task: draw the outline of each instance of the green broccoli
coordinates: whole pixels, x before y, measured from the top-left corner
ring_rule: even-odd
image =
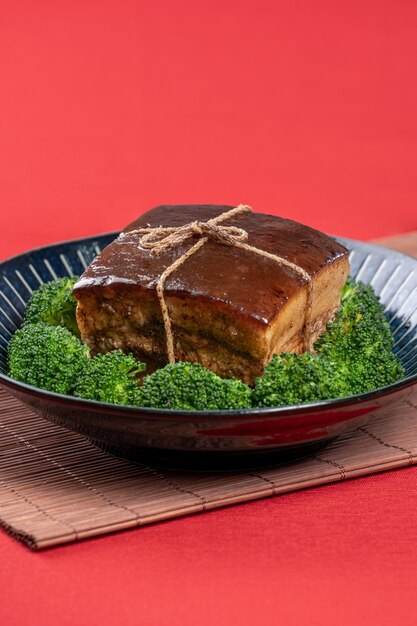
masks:
[[[24,318],[24,323],[30,323],[43,322],[55,326],[64,326],[79,338],[80,335],[75,315],[76,307],[76,300],[72,294],[73,286],[77,280],[77,277],[68,278],[68,276],[57,280],[46,283],[33,293],[27,305]]]
[[[52,326],[42,322],[25,324],[21,329],[16,332],[10,341],[8,353],[8,370],[9,376],[25,383],[62,394],[67,394],[72,392],[77,377],[87,361],[88,357],[88,347],[84,345],[67,329],[61,326]]]
[[[287,353],[283,353],[274,356],[272,361],[265,367],[263,375],[257,379],[252,396],[254,407],[289,405],[315,401],[348,395],[348,390],[344,380],[328,359],[307,352],[300,355]]]
[[[185,410],[218,410],[242,408],[247,408],[251,406],[251,391],[249,387],[239,380],[231,378],[224,379],[197,363],[179,362],[174,364],[170,364],[145,377],[140,389],[141,395],[140,403],[145,407],[166,408]]]
[[[99,354],[87,361],[79,375],[74,388],[74,395],[79,397],[116,404],[138,404],[141,397],[136,379],[137,374],[145,370],[145,365],[137,361],[132,354],[124,354],[120,349],[104,354]]]
[[[314,346],[316,354],[305,353],[300,355],[292,354],[275,355],[271,363],[266,366],[262,377],[257,378],[253,394],[254,406],[273,406],[315,401],[347,396],[365,392],[393,383],[404,376],[404,369],[393,351],[393,337],[382,306],[372,287],[356,282],[349,278],[343,290],[340,308],[332,322],[327,325],[327,332],[322,335]]]
[[[341,306],[333,321],[327,325],[327,333],[323,334],[315,344],[315,349],[318,355],[326,357],[346,382],[349,395],[361,393],[390,384],[404,377],[404,368],[393,351],[393,336],[382,305],[371,286],[356,282],[349,278],[343,290]]]
[[[371,287],[349,279],[344,287],[339,311],[315,345],[315,354],[305,353],[300,355],[283,353],[274,357],[257,380],[253,390],[236,378],[224,379],[197,363],[181,362],[170,364],[145,377],[141,386],[137,384],[138,375],[146,368],[131,355],[118,350],[89,358],[87,347],[80,342],[75,317],[75,300],[72,295],[72,287],[76,279],[65,278],[45,285],[34,293],[28,305],[23,326],[10,340],[8,358],[9,375],[17,380],[52,391],[105,402],[184,410],[221,410],[268,406],[288,405],[347,396],[368,391],[394,382],[404,376],[404,369],[393,351],[393,337],[381,303]]]

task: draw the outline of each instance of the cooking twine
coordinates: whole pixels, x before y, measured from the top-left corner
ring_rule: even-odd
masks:
[[[123,236],[135,234],[141,235],[140,244],[142,248],[151,250],[152,254],[157,255],[164,251],[178,246],[194,236],[201,237],[196,243],[165,269],[158,280],[156,288],[162,314],[166,338],[166,348],[169,363],[175,363],[174,340],[171,321],[165,298],[164,289],[166,279],[210,239],[219,243],[240,248],[270,259],[293,270],[303,277],[307,283],[307,303],[303,329],[303,336],[304,350],[310,350],[311,342],[312,279],[306,270],[294,263],[278,255],[270,253],[245,243],[248,238],[248,232],[241,227],[221,225],[224,221],[252,211],[250,205],[240,204],[238,206],[204,222],[200,221],[194,221],[182,226],[168,227],[153,227],[141,228],[126,232]]]

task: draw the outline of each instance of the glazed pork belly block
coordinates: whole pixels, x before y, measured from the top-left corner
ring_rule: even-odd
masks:
[[[261,255],[210,239],[167,278],[164,287],[164,294],[171,322],[176,360],[197,362],[224,377],[236,377],[249,384],[253,383],[276,352],[303,352],[306,314],[308,299],[308,281],[296,271]],[[182,226],[195,220],[206,221],[232,208],[220,205],[167,205],[154,208],[129,225],[118,238],[100,253],[87,269],[74,287],[74,294],[77,299],[77,319],[83,341],[88,344],[93,354],[119,349],[132,353],[147,364],[148,372],[167,363],[166,336],[156,285],[163,271],[199,240],[197,236],[158,254],[141,247],[141,234],[130,232],[140,228],[166,226]],[[333,239],[318,231],[290,220],[259,213],[250,212],[224,221],[222,225],[242,227],[248,234],[247,244],[272,254],[279,255],[301,267],[310,275],[312,283],[310,319],[310,334],[313,341],[323,332],[340,304],[340,293],[349,272],[348,251]]]

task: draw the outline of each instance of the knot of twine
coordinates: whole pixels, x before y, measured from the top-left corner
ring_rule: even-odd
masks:
[[[164,294],[164,287],[167,277],[181,265],[210,239],[225,245],[229,245],[250,251],[276,262],[293,270],[303,277],[307,284],[307,303],[304,321],[303,334],[304,350],[311,350],[312,278],[303,268],[281,256],[269,253],[263,250],[247,244],[248,234],[244,229],[234,226],[227,226],[219,225],[222,221],[253,211],[249,205],[240,204],[236,207],[217,216],[205,222],[195,221],[176,227],[149,227],[132,230],[122,234],[122,238],[134,234],[141,235],[140,246],[156,255],[170,248],[175,248],[194,236],[198,236],[199,240],[163,271],[158,280],[156,289],[161,308],[166,337],[167,356],[170,363],[175,363],[175,357],[174,344],[171,321]]]
[[[227,226],[217,225],[215,218],[206,222],[195,221],[180,227],[166,227],[146,228],[138,229],[132,232],[143,235],[140,242],[141,247],[147,249],[151,250],[153,254],[159,254],[167,249],[178,246],[183,243],[192,236],[198,236],[217,241],[224,244],[231,245],[248,240],[248,234],[244,229],[233,226]]]

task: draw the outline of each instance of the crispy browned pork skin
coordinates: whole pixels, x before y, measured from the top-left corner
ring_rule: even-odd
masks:
[[[164,293],[172,325],[176,360],[198,362],[222,376],[238,378],[251,385],[275,353],[304,351],[303,332],[307,301],[307,281],[294,270],[252,252],[210,240],[168,277],[164,287]],[[142,227],[179,226],[195,220],[206,221],[233,207],[220,205],[166,205],[157,207],[146,213],[125,228],[126,235],[118,238],[99,254],[75,285],[74,294],[78,301],[77,314],[82,340],[89,345],[93,354],[118,349],[133,353],[148,364],[148,371],[167,363],[165,330],[155,286],[162,272],[198,240],[193,238],[178,246],[156,255],[140,246],[140,235],[128,232]],[[322,332],[340,304],[340,293],[349,271],[348,251],[341,245],[321,232],[287,219],[259,213],[246,213],[223,223],[245,229],[249,235],[247,243],[262,250],[284,257],[306,270],[311,277],[313,286],[310,330],[313,342]]]

